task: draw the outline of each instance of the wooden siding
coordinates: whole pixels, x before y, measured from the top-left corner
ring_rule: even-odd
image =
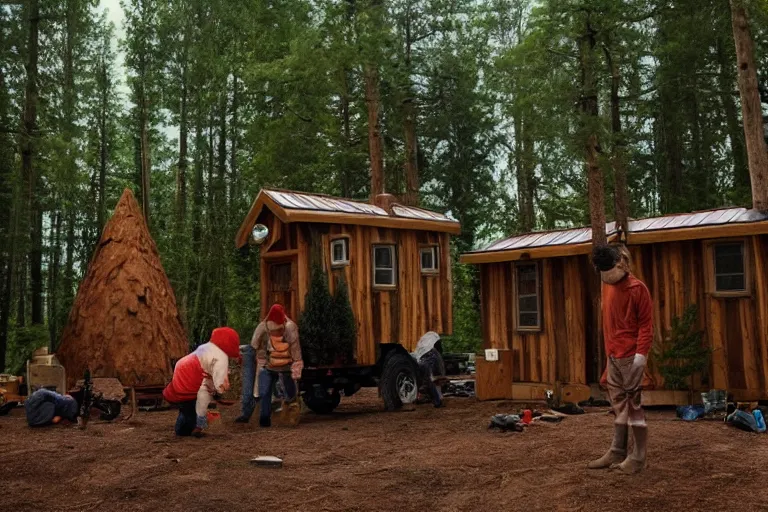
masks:
[[[411,352],[423,334],[431,330],[445,335],[453,332],[449,234],[443,233],[384,228],[356,225],[283,223],[269,211],[264,211],[257,221],[270,227],[270,236],[261,249],[261,300],[263,313],[269,308],[269,288],[267,268],[272,261],[295,260],[295,311],[303,311],[309,286],[312,264],[319,264],[329,277],[329,288],[332,294],[342,281],[347,284],[353,311],[357,322],[358,338],[355,356],[358,364],[369,365],[376,363],[378,343],[400,343]],[[372,246],[379,243],[396,245],[397,286],[392,289],[378,289],[373,287]],[[339,237],[347,237],[349,241],[349,266],[331,267],[330,242]],[[420,247],[436,244],[439,248],[438,273],[422,275],[420,267]]]
[[[376,360],[376,343],[401,343],[407,350],[412,351],[423,334],[430,330],[443,334],[452,333],[452,286],[450,270],[450,257],[449,234],[440,233],[347,225],[332,225],[319,236],[322,247],[322,263],[326,272],[334,278],[329,281],[332,294],[342,277],[349,287],[350,297],[358,326],[358,364],[374,364]],[[372,252],[374,244],[392,244],[396,246],[396,262],[397,284],[394,289],[383,289],[372,286],[373,272]],[[330,247],[331,240],[346,236],[349,240],[349,265],[337,268],[331,268]],[[420,267],[420,247],[434,245],[439,247],[438,273],[422,275]]]
[[[739,399],[768,399],[768,238],[765,234],[745,237],[751,293],[743,297],[721,297],[711,292],[712,254],[707,247],[718,240],[692,240],[630,246],[635,275],[648,285],[654,304],[654,348],[658,348],[670,331],[674,320],[691,304],[699,305],[698,329],[704,331],[704,339],[712,349],[712,363],[708,376],[697,376],[693,386],[727,389]],[[602,355],[593,353],[601,331],[599,315],[592,310],[589,292],[593,272],[587,255],[538,260],[541,274],[542,331],[535,333],[521,333],[515,329],[513,268],[514,262],[480,264],[481,300],[481,316],[485,348],[509,349],[512,354],[511,381],[581,384],[597,380],[596,371],[586,368]],[[649,389],[663,389],[664,384],[652,354],[644,385]]]
[[[486,348],[509,349],[512,353],[512,382],[534,382],[553,383],[557,380],[574,384],[586,384],[585,365],[586,341],[584,316],[586,296],[580,270],[581,266],[580,256],[540,261],[539,265],[542,318],[542,329],[538,332],[521,332],[517,330],[514,314],[514,268],[511,262],[487,264],[481,266],[481,320]]]

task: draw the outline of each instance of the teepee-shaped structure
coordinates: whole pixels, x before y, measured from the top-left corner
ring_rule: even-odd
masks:
[[[188,343],[179,315],[173,290],[161,264],[159,254],[137,203],[130,190],[126,189],[117,205],[113,215],[105,227],[84,279],[79,288],[63,334],[57,356],[66,369],[68,387],[81,377],[88,366],[93,377],[115,377],[126,386],[152,386],[165,384],[172,376],[172,361],[186,355]]]

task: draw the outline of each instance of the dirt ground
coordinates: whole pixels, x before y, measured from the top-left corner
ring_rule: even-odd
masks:
[[[365,390],[343,402],[335,414],[323,417],[307,413],[297,428],[277,426],[267,430],[230,423],[237,410],[226,410],[222,428],[205,439],[175,439],[172,429],[176,412],[139,412],[130,422],[92,423],[85,432],[73,426],[30,430],[20,408],[0,420],[0,470],[3,486],[1,510],[18,511],[248,510],[409,511],[617,511],[718,510],[733,505],[745,510],[768,510],[768,436],[741,432],[718,422],[685,423],[674,419],[674,411],[649,411],[649,468],[642,476],[628,477],[611,471],[591,472],[584,469],[588,460],[603,453],[610,441],[612,420],[603,409],[568,418],[560,424],[536,424],[523,433],[499,433],[486,429],[491,414],[515,411],[513,404],[461,398],[447,399],[447,408],[435,409],[429,405],[416,406],[414,411],[383,413],[375,391]],[[283,469],[258,468],[248,463],[256,455],[274,455],[284,458]]]

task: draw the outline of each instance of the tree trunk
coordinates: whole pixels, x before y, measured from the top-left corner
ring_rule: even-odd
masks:
[[[606,243],[604,193],[604,184],[602,171],[599,162],[599,142],[597,133],[599,121],[597,85],[595,74],[594,50],[595,44],[595,35],[587,19],[586,34],[581,37],[579,46],[582,81],[581,102],[581,107],[583,119],[585,160],[587,169],[588,191],[591,227],[592,227],[592,241],[594,246]]]
[[[342,79],[343,83],[340,106],[340,112],[342,124],[342,134],[345,151],[344,155],[351,148],[351,128],[350,105],[349,76],[349,70],[345,68],[342,71]],[[341,193],[342,197],[350,197],[352,192],[351,173],[347,159],[343,159],[341,163],[340,178]]]
[[[200,253],[200,245],[202,237],[202,217],[204,198],[204,179],[203,156],[205,144],[203,129],[203,124],[202,103],[198,94],[196,110],[195,135],[195,177],[193,195],[192,228],[192,232],[193,246],[196,254]]]
[[[366,95],[366,101],[368,117],[368,133],[369,149],[371,172],[371,202],[378,195],[384,193],[383,147],[383,143],[380,128],[379,112],[380,108],[379,78],[377,68],[372,63],[365,66],[364,76]]]
[[[744,132],[739,121],[736,103],[732,91],[737,80],[734,72],[735,64],[735,55],[727,53],[727,48],[733,48],[724,41],[724,37],[719,37],[716,48],[719,65],[719,85],[725,115],[734,167],[734,183],[738,189],[747,191],[750,187],[750,177],[744,142]]]
[[[768,150],[764,139],[761,104],[757,84],[757,78],[753,44],[748,18],[743,0],[731,0],[732,23],[736,50],[739,88],[741,98],[745,137],[751,181],[753,208],[762,212],[768,211]]]
[[[611,162],[614,173],[614,197],[615,219],[617,228],[621,230],[622,238],[626,240],[628,229],[629,206],[626,163],[625,154],[625,142],[621,124],[619,91],[621,78],[618,64],[612,57],[610,50],[605,46],[604,51],[611,76],[611,121],[613,142]]]
[[[186,219],[186,173],[188,166],[188,89],[187,85],[188,75],[188,66],[186,58],[187,53],[185,45],[182,67],[181,101],[180,110],[179,147],[179,159],[177,167],[176,184],[176,221],[178,230],[182,232]]]
[[[55,352],[58,335],[58,317],[59,319],[58,288],[61,245],[61,212],[56,212],[52,217],[51,244],[51,256],[49,260],[50,265],[49,274],[49,286],[48,290],[49,298],[49,327],[50,349],[52,353]],[[69,246],[66,251],[69,253]]]
[[[140,113],[140,147],[141,169],[141,183],[142,213],[148,226],[150,226],[150,156],[147,111],[146,98],[142,95]]]
[[[419,176],[417,156],[416,113],[416,109],[414,103],[414,98],[407,98],[403,103],[403,124],[405,139],[405,179],[406,189],[403,201],[404,205],[418,206],[419,202]]]
[[[39,46],[39,25],[40,17],[38,0],[30,0],[28,4],[28,17],[29,27],[27,47],[26,80],[24,104],[20,142],[22,175],[25,187],[28,207],[29,252],[30,281],[32,298],[31,311],[31,324],[43,324],[43,308],[42,293],[43,289],[42,262],[42,213],[40,205],[39,177],[34,167],[35,153],[35,140],[37,136],[37,115],[38,93],[37,85]]]
[[[239,138],[239,82],[238,75],[234,72],[233,77],[230,134],[231,153],[230,156],[230,206],[229,210],[230,214],[230,219],[238,216],[238,210],[240,202],[240,179],[238,175],[237,154]]]
[[[105,226],[106,204],[106,185],[108,141],[107,124],[107,120],[109,105],[109,80],[107,66],[109,65],[102,59],[100,73],[100,96],[99,143],[100,147],[99,184],[98,212],[97,214],[99,235],[97,239],[99,238]]]
[[[405,25],[405,65],[406,81],[404,89],[405,93],[401,106],[402,110],[405,147],[405,193],[403,199],[404,204],[414,206],[419,205],[419,179],[417,153],[418,152],[416,129],[417,115],[415,94],[411,86],[411,58],[412,44],[410,3],[409,2]]]
[[[585,32],[579,42],[581,77],[581,109],[589,204],[593,248],[607,243],[605,224],[604,184],[602,171],[600,167],[599,156],[600,149],[598,135],[599,125],[598,96],[594,47],[596,43],[595,36],[588,16],[586,21]],[[590,276],[591,282],[589,287],[592,307],[592,324],[601,326],[601,289],[599,275],[595,272]],[[591,371],[600,376],[604,365],[604,353],[602,332],[598,329],[591,356],[592,366]]]

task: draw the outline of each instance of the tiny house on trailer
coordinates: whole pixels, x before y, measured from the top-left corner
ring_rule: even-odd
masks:
[[[590,260],[592,248],[590,227],[519,235],[494,242],[486,248],[462,255],[461,262],[479,265],[481,286],[481,317],[485,349],[498,349],[498,361],[477,360],[477,396],[481,399],[543,399],[548,388],[569,402],[587,399],[605,367],[599,311],[595,311],[590,297],[598,283]],[[633,273],[648,285],[654,304],[654,348],[669,334],[675,318],[682,316],[688,305],[698,305],[698,329],[703,331],[705,343],[712,349],[707,386],[694,380],[694,387],[726,389],[738,400],[768,400],[768,215],[740,207],[630,221],[625,239],[633,258]],[[647,404],[670,405],[688,401],[688,392],[666,390],[652,353],[644,381],[643,401]],[[607,223],[606,230],[610,242],[619,238],[614,223]]]
[[[420,337],[430,330],[444,335],[453,333],[452,289],[449,236],[460,232],[460,224],[444,215],[419,208],[397,204],[393,196],[385,194],[376,197],[373,204],[309,193],[264,189],[259,193],[236,236],[236,246],[242,248],[252,240],[254,228],[261,230],[260,237],[267,236],[260,248],[261,272],[261,309],[266,312],[272,303],[282,303],[291,319],[297,320],[304,307],[313,265],[320,264],[329,278],[330,293],[342,282],[346,283],[357,326],[357,339],[354,368],[337,368],[322,372],[323,388],[332,395],[342,389],[349,395],[356,385],[374,385],[385,377],[382,373],[389,353],[400,354],[400,365],[389,365],[405,368]],[[322,375],[305,368],[301,384],[302,388],[317,383]]]

